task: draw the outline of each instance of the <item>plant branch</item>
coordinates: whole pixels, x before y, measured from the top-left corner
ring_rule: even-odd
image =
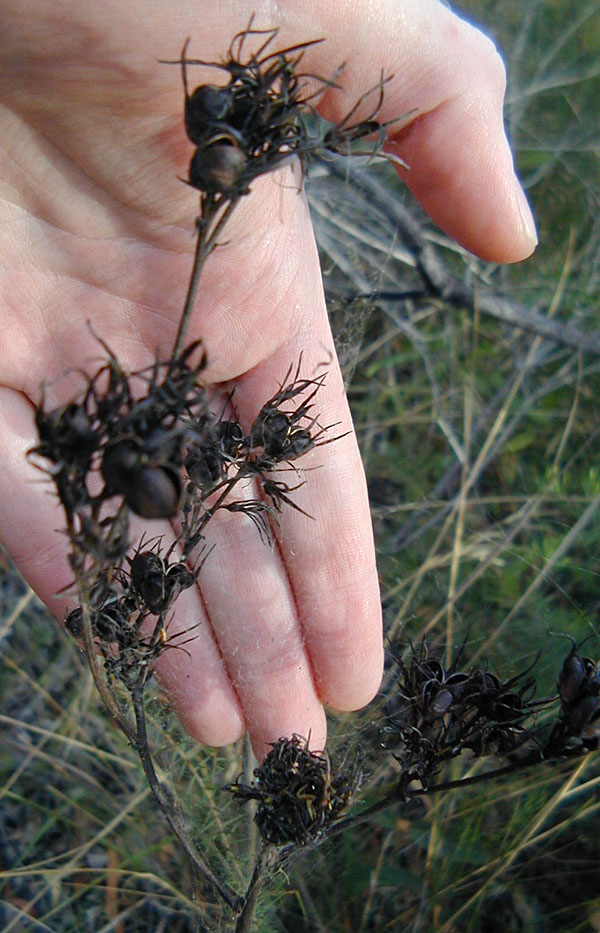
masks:
[[[136,723],[136,735],[133,744],[138,753],[150,788],[169,826],[189,858],[195,871],[211,884],[232,910],[239,911],[244,901],[230,886],[223,882],[213,873],[190,840],[173,811],[173,807],[160,783],[154,767],[148,743],[143,695],[143,690],[139,690],[132,694],[132,699]]]
[[[329,163],[329,171],[336,177],[347,180],[349,175],[365,192],[371,205],[377,208],[394,224],[404,245],[414,257],[416,270],[423,284],[422,297],[438,298],[455,306],[472,308],[522,330],[527,331],[588,354],[600,355],[600,331],[587,332],[552,319],[538,311],[532,311],[520,304],[499,296],[480,282],[473,286],[467,284],[453,274],[426,235],[424,225],[398,198],[391,198],[389,187],[357,166],[340,160]],[[377,290],[359,297],[389,301],[404,300],[404,291],[381,291]]]
[[[245,895],[243,907],[236,921],[235,933],[250,933],[252,920],[259,895],[268,873],[274,867],[281,854],[273,848],[262,849],[256,862],[252,876]]]
[[[218,203],[215,208],[207,210],[208,217],[199,217],[197,223],[198,230],[192,270],[174,347],[173,358],[179,357],[183,349],[188,324],[195,302],[200,276],[206,260],[216,245],[217,238],[240,199],[236,197],[228,202],[210,233],[210,227],[222,203]]]
[[[559,755],[545,757],[541,750],[531,757],[518,762],[514,762],[491,771],[486,771],[470,777],[462,778],[412,790],[401,790],[398,783],[394,781],[392,789],[384,792],[384,796],[360,813],[350,815],[341,819],[328,827],[326,834],[328,838],[363,822],[378,812],[396,803],[403,802],[437,793],[449,791],[487,782],[531,768],[541,764],[556,761],[565,761],[575,758],[581,757],[584,752],[580,746],[563,752]]]

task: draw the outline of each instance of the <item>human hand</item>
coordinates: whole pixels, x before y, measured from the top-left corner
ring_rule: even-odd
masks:
[[[411,166],[404,179],[437,224],[487,260],[516,261],[534,249],[533,223],[517,183],[502,126],[503,67],[490,42],[435,0],[386,0],[374,11],[366,2],[306,4],[285,0],[276,23],[252,3],[199,4],[184,22],[165,2],[83,5],[67,0],[51,7],[34,0],[0,5],[4,27],[0,39],[0,321],[2,328],[0,408],[1,461],[0,522],[2,541],[31,585],[60,617],[74,600],[53,595],[70,582],[60,508],[24,454],[35,442],[34,409],[45,381],[47,408],[66,400],[77,383],[59,376],[77,366],[95,370],[99,352],[87,321],[131,369],[171,352],[191,264],[196,197],[176,178],[185,174],[192,149],[182,125],[183,98],[178,71],[156,64],[159,58],[178,58],[184,37],[191,35],[190,56],[217,61],[256,9],[256,28],[280,26],[277,48],[321,37],[327,41],[306,50],[305,71],[327,76],[344,60],[343,89],[323,95],[323,116],[338,120],[384,74],[392,74],[380,118],[384,121],[415,109],[419,116],[389,140],[388,148]],[[182,593],[173,626],[182,630],[199,623],[185,651],[166,651],[157,672],[186,728],[199,739],[215,746],[234,741],[248,728],[258,756],[280,735],[310,734],[312,748],[325,745],[324,703],[340,709],[356,709],[370,700],[379,686],[382,662],[380,605],[365,481],[353,432],[331,445],[316,449],[302,459],[307,481],[294,499],[315,521],[289,509],[282,514],[273,550],[261,545],[251,521],[219,512],[207,531],[214,548],[200,575],[201,589]],[[207,380],[215,385],[236,383],[236,413],[247,426],[302,353],[302,376],[313,376],[332,343],[308,211],[293,168],[259,179],[233,214],[220,247],[208,260],[187,338],[202,337],[208,352]],[[352,426],[336,360],[318,397],[319,420],[342,434]],[[151,533],[174,537],[170,524],[156,521]],[[192,88],[215,75],[195,68]]]

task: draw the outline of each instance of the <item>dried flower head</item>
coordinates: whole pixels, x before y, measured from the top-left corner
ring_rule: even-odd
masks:
[[[145,518],[170,517],[177,511],[181,492],[181,469],[187,436],[196,431],[206,418],[206,402],[204,388],[199,379],[206,358],[199,344],[194,344],[181,356],[132,373],[125,372],[113,353],[103,344],[109,357],[90,378],[82,396],[57,409],[47,412],[42,402],[35,413],[40,442],[30,453],[51,463],[46,469],[54,481],[73,533],[88,519],[88,532],[98,520],[104,503],[116,496],[135,513]],[[100,492],[91,494],[89,478],[92,471],[104,481]],[[191,365],[191,357],[199,351],[199,358]],[[103,531],[96,525],[100,540],[105,536]]]
[[[574,643],[563,664],[557,684],[560,701],[560,715],[549,741],[549,746],[553,752],[558,752],[562,748],[569,748],[579,741],[585,750],[598,748],[600,740],[600,666],[589,657],[582,657],[578,652],[578,645]]]
[[[295,154],[303,160],[334,153],[352,154],[352,144],[367,137],[376,137],[374,153],[381,150],[387,124],[376,120],[383,102],[384,87],[388,80],[382,76],[377,85],[357,102],[341,121],[320,135],[310,134],[308,117],[314,115],[314,103],[325,89],[337,87],[335,80],[301,73],[299,67],[306,50],[323,40],[313,40],[275,51],[271,50],[279,29],[260,30],[252,28],[253,16],[247,27],[235,36],[223,62],[211,62],[187,57],[188,38],[178,61],[164,63],[180,65],[185,96],[185,124],[188,137],[197,148],[190,162],[189,184],[210,198],[233,199],[247,194],[254,179],[287,163]],[[189,92],[188,67],[197,65],[213,68],[225,73],[227,81],[224,85],[204,84]],[[356,112],[373,91],[377,92],[376,102],[367,119],[353,122]],[[258,48],[252,52],[246,52],[247,44],[258,40]]]
[[[80,605],[66,616],[65,627],[75,637],[85,639],[87,618],[91,642],[101,653],[109,679],[118,679],[133,695],[150,679],[155,661],[168,648],[181,648],[187,641],[167,634],[171,613],[179,594],[196,583],[205,558],[204,539],[205,527],[219,508],[248,516],[265,542],[271,539],[270,521],[286,504],[299,509],[290,498],[300,483],[291,486],[273,476],[282,463],[290,464],[323,440],[325,430],[312,413],[313,400],[325,377],[300,379],[298,366],[290,383],[291,366],[278,390],[261,409],[246,435],[238,421],[218,415],[209,407],[201,375],[207,361],[200,343],[193,344],[178,356],[129,373],[101,341],[108,357],[88,379],[85,391],[64,406],[47,412],[42,401],[36,414],[40,443],[30,452],[54,482],[67,519],[70,555]],[[130,512],[147,519],[180,517],[180,534],[166,551],[161,538],[147,539],[145,533],[136,545],[130,539]],[[235,498],[235,487],[242,481],[255,484],[259,498]]]
[[[274,743],[271,750],[254,773],[255,781],[249,786],[238,781],[227,788],[239,801],[254,800],[259,801],[255,818],[263,842],[279,845],[290,843],[304,845],[318,838],[326,826],[340,816],[360,782],[360,768],[356,765],[333,769],[328,753],[310,751],[306,739],[294,734],[291,738],[283,738]]]
[[[535,663],[514,677],[505,681],[487,669],[475,668],[461,671],[457,668],[462,650],[448,668],[430,653],[424,640],[417,649],[412,646],[412,656],[407,664],[399,660],[397,708],[389,717],[388,731],[391,744],[399,743],[400,748],[395,755],[401,766],[400,786],[407,787],[412,780],[418,780],[425,787],[440,770],[444,762],[468,750],[476,756],[504,755],[514,751],[532,734],[524,727],[539,705],[534,701],[535,681],[529,674]]]
[[[195,149],[190,162],[187,183],[200,192],[197,243],[193,269],[175,346],[176,353],[182,349],[195,297],[200,270],[238,201],[249,193],[254,180],[291,162],[297,157],[303,167],[312,159],[341,155],[366,154],[355,149],[355,142],[370,138],[374,140],[368,152],[369,157],[380,156],[407,167],[398,157],[382,151],[387,127],[413,114],[386,122],[377,120],[384,100],[384,87],[390,79],[382,75],[376,86],[360,98],[343,119],[323,132],[314,118],[316,101],[326,89],[339,87],[334,80],[300,72],[300,65],[306,50],[323,40],[312,40],[272,51],[279,29],[253,29],[254,14],[246,28],[235,35],[223,62],[187,58],[189,37],[178,59],[163,63],[180,65],[185,98],[184,119],[187,134]],[[190,66],[209,67],[223,74],[225,84],[203,84],[190,91],[187,72]],[[373,94],[375,101],[367,118],[355,121],[356,114]]]

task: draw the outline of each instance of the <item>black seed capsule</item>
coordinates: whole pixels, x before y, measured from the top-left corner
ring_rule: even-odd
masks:
[[[64,621],[64,625],[68,632],[75,638],[81,637],[83,633],[83,624],[82,613],[80,607],[77,607],[67,615]]]
[[[578,701],[574,706],[570,708],[566,716],[569,728],[572,734],[577,735],[581,734],[585,729],[594,719],[600,708],[600,698],[591,696],[587,696]]]
[[[576,654],[572,652],[565,661],[559,677],[558,685],[558,689],[561,700],[566,704],[576,703],[582,693],[586,679],[586,667],[583,659]]]
[[[227,456],[234,457],[238,454],[240,448],[244,440],[244,434],[238,422],[231,420],[220,421],[216,426],[216,429],[219,440],[220,447]]]
[[[193,585],[196,579],[196,575],[184,562],[176,562],[168,568],[165,580],[165,589],[169,594],[176,589],[179,591],[186,589]]]
[[[139,471],[127,490],[123,491],[124,498],[128,506],[138,515],[146,519],[171,518],[177,513],[181,494],[181,480],[176,470],[161,466],[146,466]]]
[[[447,689],[439,689],[431,704],[430,709],[431,717],[436,718],[441,717],[445,715],[452,705],[454,701],[454,697],[451,691]]]
[[[188,136],[193,143],[198,146],[202,145],[214,131],[214,126],[227,118],[232,102],[232,94],[227,88],[209,85],[199,86],[186,100],[185,107],[185,125]]]
[[[150,611],[157,614],[161,611],[164,595],[164,564],[161,558],[153,551],[144,551],[136,554],[130,563],[131,584],[136,593],[140,596]]]
[[[101,469],[105,482],[110,489],[124,494],[126,489],[140,471],[141,446],[132,440],[121,440],[107,447],[103,456]]]
[[[222,475],[225,467],[225,464],[222,457],[216,449],[210,448],[205,449],[191,450],[186,457],[185,464],[189,476],[193,483],[202,489],[208,489],[218,481]]]
[[[597,706],[589,718],[585,726],[581,732],[583,743],[588,749],[597,749],[600,742],[600,710]]]
[[[291,431],[291,422],[289,416],[273,409],[260,413],[252,427],[249,439],[249,447],[256,447],[263,446],[270,455],[277,455],[282,451]]]
[[[173,517],[178,510],[181,493],[181,479],[176,469],[168,465],[148,463],[140,444],[133,440],[124,439],[108,447],[104,454],[101,467],[103,476],[110,494],[122,494],[127,504],[136,514],[148,519]]]
[[[292,460],[303,455],[313,448],[315,444],[314,440],[311,436],[309,431],[305,429],[299,429],[291,433],[286,443],[282,452],[282,457],[288,460]]]
[[[87,414],[82,406],[73,403],[45,414],[40,408],[36,412],[36,423],[41,443],[35,451],[56,463],[62,462],[79,465],[82,469],[88,469],[96,439]]]
[[[189,182],[193,187],[210,194],[223,193],[229,193],[237,188],[246,165],[246,156],[237,142],[227,136],[222,136],[199,148],[191,159]]]

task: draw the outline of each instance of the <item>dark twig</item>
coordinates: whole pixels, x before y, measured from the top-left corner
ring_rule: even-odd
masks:
[[[505,765],[499,768],[456,780],[442,782],[413,790],[400,790],[398,782],[394,781],[391,789],[385,791],[381,798],[359,813],[352,813],[327,827],[326,837],[329,838],[364,822],[377,813],[399,802],[408,802],[413,799],[484,783],[527,770],[543,763],[548,764],[566,761],[576,758],[581,758],[585,750],[578,746],[553,757],[545,757],[541,751],[536,751],[531,757]]]
[[[439,298],[458,307],[476,308],[481,312],[519,329],[545,338],[580,351],[600,355],[600,333],[594,332],[587,333],[531,310],[524,306],[493,294],[480,285],[472,287],[453,276],[447,271],[443,282],[439,281],[427,291],[408,293],[408,297],[414,300],[429,300]],[[386,301],[404,301],[407,297],[407,293],[400,291],[376,291],[357,297]]]
[[[212,216],[206,224],[201,217],[198,221],[198,229],[192,271],[178,329],[172,357],[178,357],[183,350],[188,323],[194,306],[201,273],[206,260],[217,244],[217,238],[237,204],[237,198],[227,203],[210,234],[208,231]]]
[[[148,743],[145,712],[142,690],[132,693],[132,700],[136,723],[136,733],[134,746],[140,758],[146,778],[154,796],[169,826],[189,858],[195,871],[211,884],[232,910],[239,911],[242,906],[243,900],[231,887],[221,880],[213,873],[199,853],[196,846],[192,845],[180,822],[175,815],[173,807],[160,783],[154,767]]]
[[[388,187],[356,165],[340,160],[334,160],[329,165],[329,171],[336,177],[346,180],[350,178],[365,191],[371,204],[390,220],[397,229],[401,241],[415,257],[415,267],[423,283],[422,297],[437,298],[457,307],[472,308],[520,329],[546,338],[585,353],[600,355],[600,333],[592,331],[588,333],[529,309],[518,303],[498,295],[480,282],[473,286],[467,284],[453,274],[425,235],[424,224],[397,198],[391,198]],[[373,300],[390,301],[403,300],[405,293],[395,290],[377,290],[362,296]],[[419,294],[411,296],[419,300]]]
[[[269,874],[281,857],[279,850],[271,847],[262,849],[256,862],[252,876],[245,897],[242,909],[236,921],[235,933],[249,933],[260,892]]]
[[[82,634],[86,656],[89,664],[91,673],[96,687],[109,713],[115,720],[131,744],[135,744],[135,732],[132,725],[118,708],[107,685],[100,668],[98,652],[93,635],[89,611],[86,601],[82,600],[82,612],[83,630]]]

